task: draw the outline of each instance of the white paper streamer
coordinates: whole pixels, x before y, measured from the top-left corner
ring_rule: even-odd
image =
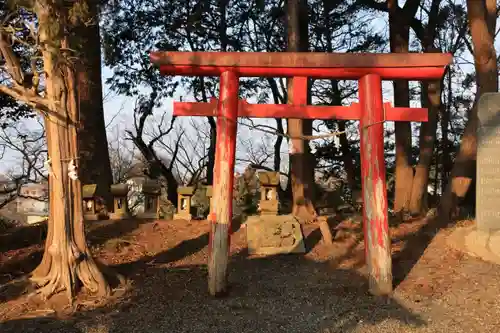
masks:
[[[74,181],[78,179],[77,169],[75,164],[73,159],[72,159],[68,165],[68,176]]]

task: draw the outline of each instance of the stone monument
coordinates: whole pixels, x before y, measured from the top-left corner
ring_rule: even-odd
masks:
[[[129,188],[128,184],[113,184],[110,189],[113,197],[114,207],[114,212],[109,214],[110,219],[126,219],[130,218],[130,214],[128,204],[128,196]]]
[[[99,220],[99,215],[97,211],[96,204],[96,199],[97,184],[89,184],[87,185],[83,185],[82,188],[83,210],[85,220]]]
[[[500,93],[488,93],[482,95],[478,104],[477,153],[476,184],[476,225],[464,228],[456,228],[448,240],[452,245],[465,252],[500,265]]]
[[[278,197],[279,173],[275,172],[260,172],[259,177],[261,195],[259,204],[260,216],[249,216],[246,222],[247,238],[247,242],[249,254],[266,255],[271,255],[293,253],[305,253],[305,247],[300,223],[293,215],[278,215],[278,205],[279,201]]]
[[[477,130],[477,166],[476,197],[476,211],[477,229],[482,231],[489,232],[493,230],[500,230],[500,125],[500,93],[489,93],[484,95],[479,99],[478,112],[478,118],[479,122]]]
[[[191,186],[187,186],[185,187],[179,187],[177,193],[178,191],[178,198],[177,213],[173,216],[174,220],[177,219],[181,219],[189,221],[192,220],[191,209],[191,199],[195,192],[195,188]]]
[[[161,191],[161,187],[158,183],[151,181],[143,182],[141,191],[143,195],[144,199],[144,206],[143,212],[138,213],[137,216],[138,218],[149,219],[158,219],[159,198]]]

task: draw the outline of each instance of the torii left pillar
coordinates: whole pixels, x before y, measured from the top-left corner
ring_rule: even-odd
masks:
[[[214,189],[212,198],[214,205],[213,209],[209,215],[209,221],[211,225],[209,244],[209,251],[210,255],[208,264],[209,284],[209,293],[216,296],[227,293],[227,272],[230,244],[230,232],[233,206],[231,201],[233,196],[234,173],[237,129],[239,77],[233,71],[224,71],[220,77],[220,95],[217,107],[218,114],[217,121],[217,129],[214,180]]]

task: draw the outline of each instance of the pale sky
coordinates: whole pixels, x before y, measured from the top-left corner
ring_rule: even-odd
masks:
[[[126,129],[133,129],[133,113],[135,98],[127,97],[118,95],[109,92],[109,88],[104,84],[103,93],[105,97],[104,104],[104,109],[105,121],[107,125],[108,139],[112,144],[117,142],[117,136],[124,137]],[[271,149],[276,137],[239,125],[238,130],[237,157],[244,157],[245,150],[241,142],[251,138],[256,145],[262,144],[267,144]],[[179,100],[179,96],[184,96],[183,101],[193,101],[192,96],[187,95],[184,91],[178,90],[173,99],[165,99],[161,108],[155,111],[156,121],[165,110],[170,116],[172,113],[172,104],[174,100]],[[190,117],[178,118],[176,122],[186,128],[187,137],[195,141],[196,135],[195,130],[191,124]],[[377,19],[372,23],[374,31],[382,32],[386,35],[388,34],[387,27],[386,15],[380,13]],[[393,102],[393,98],[392,83],[387,81],[383,83],[383,91],[384,101]],[[4,172],[18,163],[17,156],[4,157],[0,169]],[[282,146],[282,169],[286,168],[288,156],[288,147],[285,140]],[[102,74],[103,82],[112,75],[111,69],[105,67]],[[262,119],[254,121],[257,123],[266,123],[274,127],[276,122],[273,120]],[[27,128],[36,128],[33,121],[25,121]],[[466,71],[473,69],[471,65],[464,65],[459,65]],[[157,126],[154,119],[150,119],[148,127]],[[242,171],[246,165],[238,164],[237,171]],[[412,107],[419,107],[420,102],[412,102]],[[197,119],[197,124],[202,124],[206,119]],[[392,122],[385,125],[392,127]]]

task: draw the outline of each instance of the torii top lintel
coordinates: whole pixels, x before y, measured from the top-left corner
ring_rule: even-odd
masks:
[[[377,74],[383,79],[427,80],[440,79],[443,75],[446,68],[452,61],[452,54],[430,53],[333,53],[311,52],[151,52],[150,57],[152,63],[160,67],[160,72],[165,75],[204,76],[217,76],[226,71],[232,71],[241,77],[289,77],[300,76],[318,78],[350,79],[355,80],[367,74]]]

